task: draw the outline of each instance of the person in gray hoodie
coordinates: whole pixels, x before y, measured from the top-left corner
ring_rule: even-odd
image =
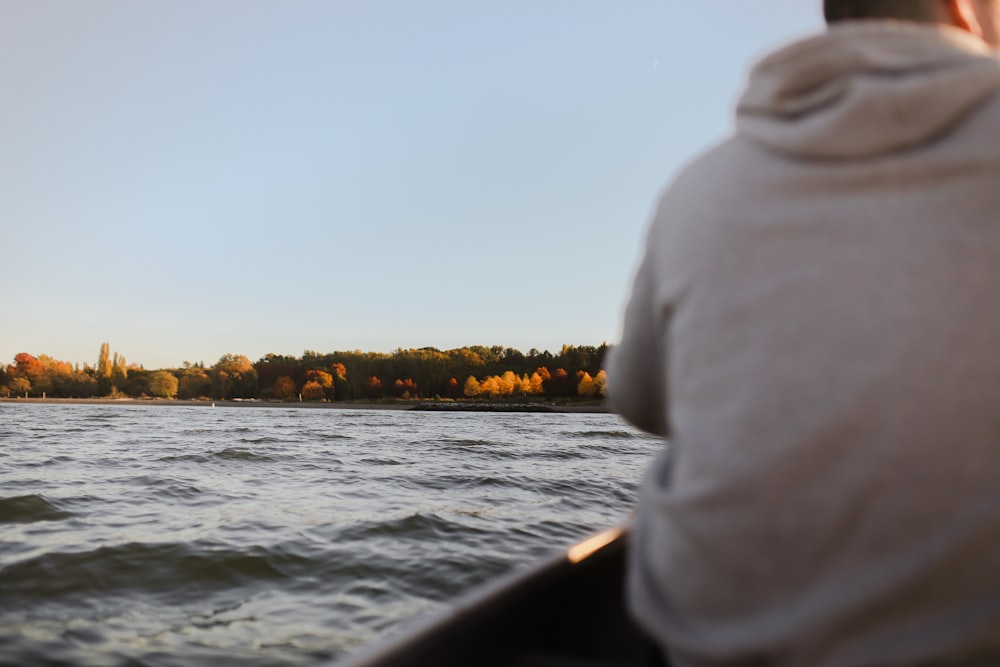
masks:
[[[821,667],[1000,664],[1000,62],[997,51],[1000,2],[989,0],[827,0],[828,31],[784,48],[755,65],[737,109],[735,133],[686,167],[661,196],[625,312],[622,337],[608,361],[610,401],[624,418],[669,440],[643,480],[631,540],[627,595],[635,618],[677,666],[779,665]]]

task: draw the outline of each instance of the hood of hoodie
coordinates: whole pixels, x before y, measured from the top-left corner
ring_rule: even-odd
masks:
[[[911,148],[943,134],[990,96],[1000,91],[1000,57],[983,41],[958,29],[901,22],[864,21],[838,24],[823,35],[794,44],[767,57],[754,68],[737,109],[737,132],[772,150],[808,158],[829,159],[859,159]]]

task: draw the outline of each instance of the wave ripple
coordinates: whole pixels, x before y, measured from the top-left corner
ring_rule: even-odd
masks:
[[[158,595],[183,599],[192,594],[203,595],[211,591],[244,587],[260,583],[272,583],[291,578],[316,566],[309,558],[256,546],[241,550],[208,547],[183,543],[148,544],[137,543],[101,547],[89,551],[48,553],[0,568],[0,587],[6,600],[29,605],[75,596],[100,597],[111,595]]]
[[[60,509],[57,504],[40,495],[33,494],[4,498],[0,498],[0,524],[27,523],[62,520],[74,516],[70,512]]]
[[[500,574],[548,555],[597,529],[619,522],[631,509],[638,479],[660,443],[631,431],[613,415],[505,414],[182,407],[0,404],[0,425],[16,425],[18,445],[3,448],[0,484],[0,666],[175,667],[305,667],[349,653],[391,631],[402,622]]]

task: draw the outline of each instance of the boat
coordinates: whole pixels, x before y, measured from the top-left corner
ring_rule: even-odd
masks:
[[[448,608],[391,637],[333,664],[337,667],[639,667],[647,664],[647,642],[626,614],[624,600],[624,575],[627,526],[620,526],[593,536],[553,558],[531,568],[514,573],[453,602]]]

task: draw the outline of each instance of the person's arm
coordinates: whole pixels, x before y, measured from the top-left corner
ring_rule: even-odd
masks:
[[[609,401],[617,413],[640,429],[661,436],[669,436],[667,369],[665,344],[669,314],[656,300],[656,266],[651,247],[647,246],[646,253],[637,273],[625,313],[622,340],[612,349],[607,365]]]

